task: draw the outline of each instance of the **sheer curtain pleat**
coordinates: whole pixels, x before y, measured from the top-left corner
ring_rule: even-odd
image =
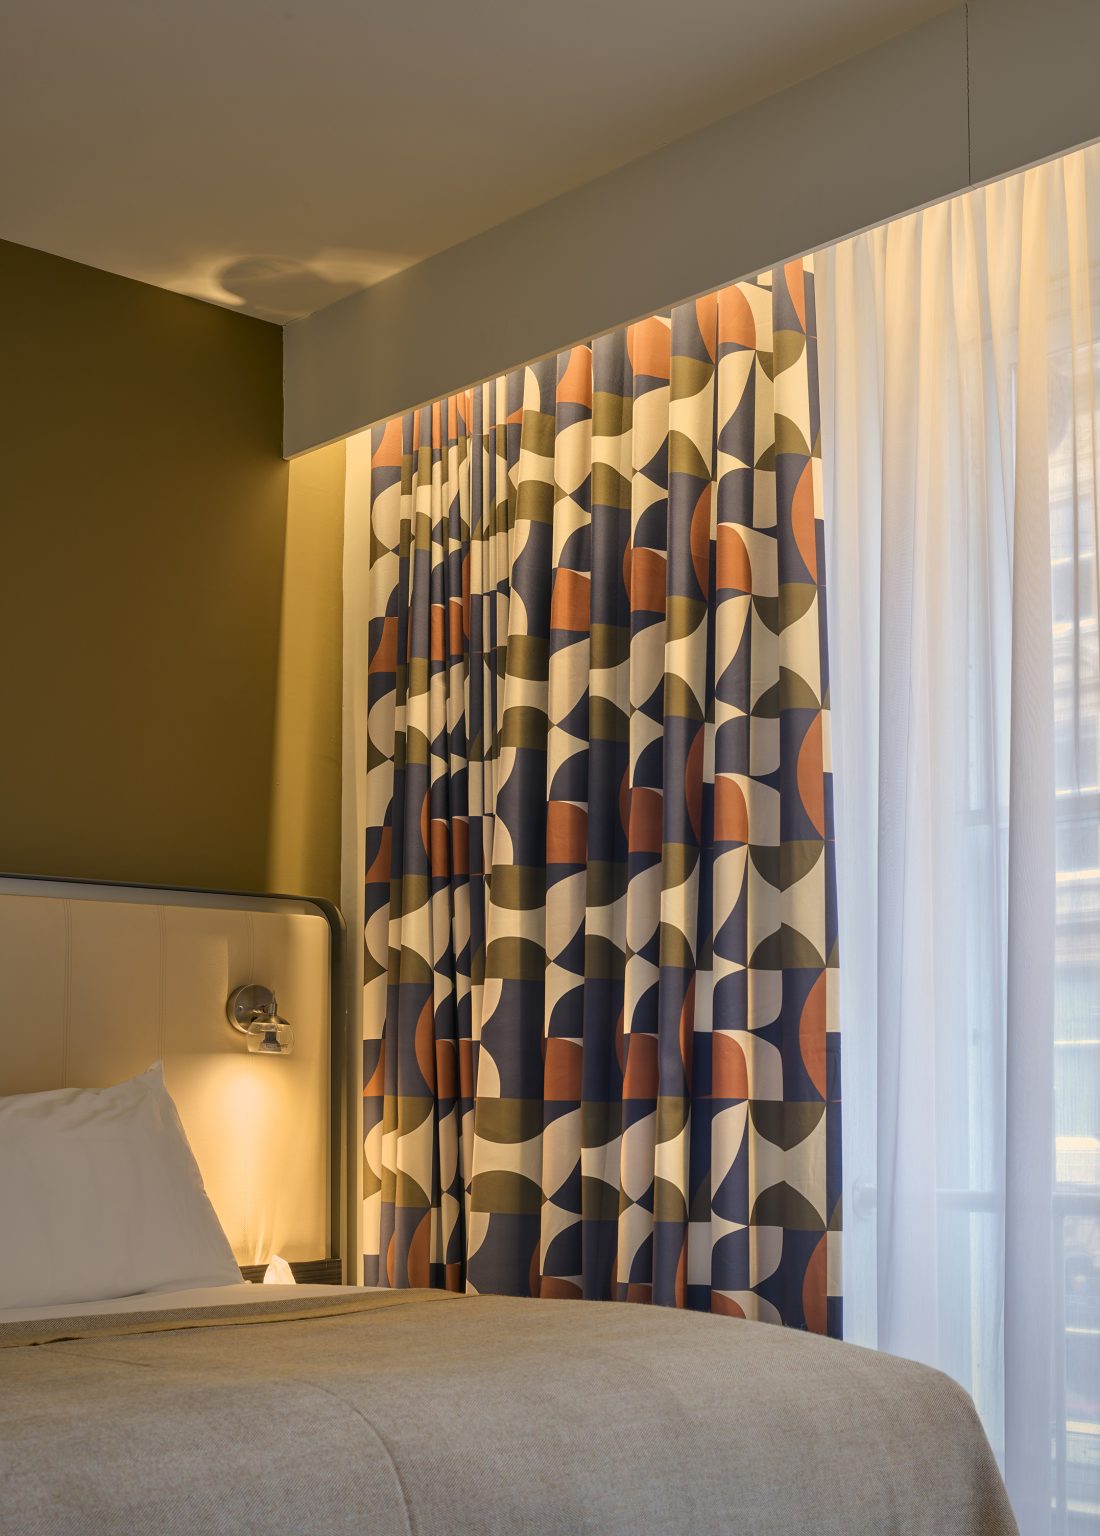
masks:
[[[1100,149],[1090,149],[874,230],[817,255],[822,398],[840,931],[845,969],[840,1011],[845,1040],[845,1335],[947,1370],[971,1391],[1001,1461],[1023,1534],[1100,1532],[1100,724],[1096,556]]]

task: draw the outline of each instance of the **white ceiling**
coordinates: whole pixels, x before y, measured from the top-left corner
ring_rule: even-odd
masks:
[[[0,55],[0,237],[279,321],[307,313],[953,7],[952,0],[687,0],[362,0],[2,0]]]

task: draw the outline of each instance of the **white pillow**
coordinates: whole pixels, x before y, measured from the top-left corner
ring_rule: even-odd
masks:
[[[0,1309],[86,1302],[147,1292],[241,1283],[241,1274],[204,1186],[158,1062],[141,1076],[108,1089],[67,1089],[0,1098]]]

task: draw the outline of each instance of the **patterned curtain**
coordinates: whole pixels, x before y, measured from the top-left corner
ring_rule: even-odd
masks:
[[[813,271],[797,261],[406,415],[371,433],[365,797],[366,1281],[528,1295],[653,1301],[839,1333],[840,1112],[834,883]]]

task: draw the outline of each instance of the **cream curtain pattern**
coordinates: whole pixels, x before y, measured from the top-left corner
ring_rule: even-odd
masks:
[[[365,1237],[367,1282],[524,1294],[655,1301],[839,1333],[840,1104],[835,982],[837,961],[813,270],[796,261],[389,422],[349,445],[348,543],[349,899],[362,916],[366,1081]]]

